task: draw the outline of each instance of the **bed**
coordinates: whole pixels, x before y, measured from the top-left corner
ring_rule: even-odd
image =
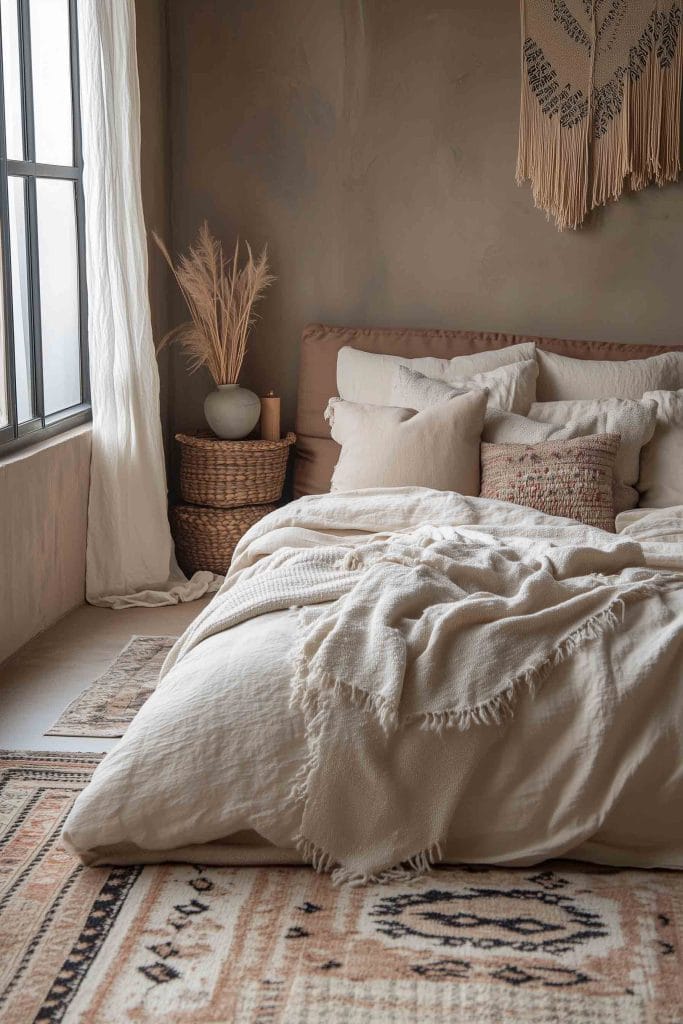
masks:
[[[328,493],[339,451],[323,412],[337,389],[335,372],[340,349],[442,359],[533,343],[542,351],[605,363],[683,352],[680,348],[556,340],[474,332],[359,329],[313,325],[304,332],[301,353],[294,501],[262,520],[241,540],[223,588],[171,651],[158,688],[80,795],[64,827],[64,843],[87,864],[183,861],[219,864],[311,864],[342,882],[360,883],[419,874],[435,862],[530,864],[561,855],[610,865],[683,868],[683,505],[625,510],[617,516],[615,533],[504,501],[421,487],[383,487]]]

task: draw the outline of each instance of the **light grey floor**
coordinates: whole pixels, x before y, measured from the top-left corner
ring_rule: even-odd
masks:
[[[97,752],[110,750],[116,743],[115,739],[43,736],[44,731],[54,723],[66,706],[104,671],[133,635],[179,635],[208,602],[207,598],[190,603],[150,609],[139,608],[116,611],[84,605],[70,613],[48,630],[33,639],[0,666],[0,749],[39,750],[59,750]]]

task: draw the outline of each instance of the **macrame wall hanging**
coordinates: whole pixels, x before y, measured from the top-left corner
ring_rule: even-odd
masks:
[[[531,182],[535,204],[555,219],[558,229],[579,227],[590,209],[619,197],[625,188],[639,190],[654,180],[660,185],[677,180],[680,170],[680,128],[683,57],[683,18],[680,0],[522,0],[522,83],[517,183]]]

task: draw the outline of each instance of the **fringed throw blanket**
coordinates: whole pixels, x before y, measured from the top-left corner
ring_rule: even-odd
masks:
[[[578,227],[590,209],[619,197],[626,186],[637,191],[653,181],[660,185],[676,180],[680,170],[680,122],[683,57],[683,13],[678,0],[522,0],[522,83],[517,181],[530,180],[535,204],[554,218],[559,229]]]
[[[424,526],[352,546],[333,536],[311,547],[306,532],[276,530],[251,542],[250,564],[228,577],[224,590],[169,655],[166,671],[206,638],[256,615],[294,606],[301,607],[292,676],[292,704],[304,718],[309,753],[300,770],[290,799],[300,818],[299,847],[317,868],[333,870],[335,880],[355,883],[399,877],[421,871],[438,858],[463,787],[483,745],[495,745],[500,732],[492,726],[514,716],[521,696],[532,694],[579,647],[619,628],[626,605],[660,592],[673,580],[680,587],[683,578],[645,567],[641,545],[577,525],[570,545],[559,546],[533,527],[501,542],[492,535],[446,525]],[[492,504],[469,502],[484,517]]]

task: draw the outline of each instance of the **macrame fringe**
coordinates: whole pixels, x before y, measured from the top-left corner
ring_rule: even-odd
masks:
[[[548,221],[553,217],[559,230],[579,227],[587,212],[589,118],[585,117],[575,126],[561,128],[558,116],[546,117],[531,88],[527,73],[523,70],[520,116],[519,144],[516,177],[517,184],[521,185],[526,181],[530,181],[535,207],[544,210]]]
[[[662,71],[661,128],[659,143],[660,164],[659,172],[655,179],[660,187],[670,182],[677,181],[681,171],[681,109],[683,86],[683,19],[678,30],[676,51],[671,65]]]
[[[630,104],[631,86],[630,77],[626,75],[622,105],[619,116],[611,122],[605,134],[593,140],[592,151],[592,188],[591,209],[611,201],[617,201],[623,192],[625,180],[632,170],[629,141],[630,135]]]
[[[329,873],[334,886],[347,885],[354,888],[371,884],[387,884],[393,882],[409,882],[429,874],[434,866],[443,859],[442,845],[438,842],[434,843],[397,865],[377,873],[366,873],[346,868],[338,863],[331,854],[302,836],[298,836],[296,848],[317,873]]]
[[[592,208],[618,200],[627,186],[633,191],[641,190],[654,181],[661,187],[678,179],[681,170],[680,147],[681,93],[683,75],[683,32],[679,32],[675,54],[670,65],[662,69],[656,51],[649,54],[643,73],[634,81],[627,72],[623,84],[621,112],[610,124],[606,132],[594,140],[591,148],[592,164]]]

